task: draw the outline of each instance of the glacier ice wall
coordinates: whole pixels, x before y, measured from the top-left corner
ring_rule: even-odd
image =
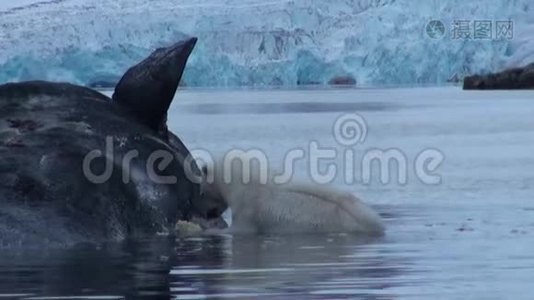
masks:
[[[325,84],[335,76],[352,76],[362,85],[442,84],[455,74],[494,71],[505,67],[522,65],[534,61],[534,3],[530,0],[419,0],[208,0],[25,0],[19,5],[0,7],[0,82],[41,79],[89,84],[101,81],[114,82],[131,65],[159,46],[167,45],[187,35],[199,36],[199,41],[184,76],[184,83],[189,86],[245,86],[315,84]],[[514,38],[485,40],[452,39],[450,28],[453,20],[510,20],[514,22]],[[445,36],[437,39],[430,38],[425,29],[430,20],[440,20],[447,26]]]

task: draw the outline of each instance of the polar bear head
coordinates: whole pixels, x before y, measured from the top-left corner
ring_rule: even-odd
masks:
[[[258,158],[252,155],[244,155],[242,152],[237,154],[229,154],[220,157],[209,164],[202,165],[202,172],[203,176],[201,186],[202,193],[214,203],[224,203],[224,205],[232,207],[232,199],[236,199],[236,194],[240,194],[245,188],[248,189],[255,186],[268,184],[269,178],[267,161],[260,156]]]

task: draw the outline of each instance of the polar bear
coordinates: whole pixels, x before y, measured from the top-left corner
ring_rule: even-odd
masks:
[[[219,159],[211,167],[203,166],[204,179],[201,186],[205,197],[211,200],[215,208],[228,207],[232,210],[232,225],[222,231],[228,233],[247,233],[254,234],[287,233],[356,233],[371,235],[383,235],[385,228],[380,217],[374,210],[367,206],[351,193],[338,190],[332,187],[302,183],[293,183],[277,184],[270,178],[265,179],[260,176],[258,165],[249,164],[250,173],[245,173],[243,161],[238,158],[228,163],[228,159]],[[222,232],[218,230],[211,232]]]

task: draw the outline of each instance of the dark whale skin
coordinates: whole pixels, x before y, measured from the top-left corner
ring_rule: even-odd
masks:
[[[112,101],[109,97],[88,88],[68,84],[37,81],[0,85],[0,248],[39,247],[64,247],[86,242],[95,243],[147,236],[171,230],[177,221],[204,217],[207,213],[198,209],[201,205],[200,187],[186,176],[184,170],[184,159],[190,153],[177,137],[161,130],[161,126],[166,127],[165,120],[156,120],[157,115],[165,115],[176,89],[188,56],[197,39],[179,43],[166,52],[168,63],[159,59],[154,65],[179,69],[173,72],[158,67],[147,73],[145,80],[139,70],[123,77],[120,101]],[[112,139],[113,150],[108,161],[103,157],[95,158],[90,164],[93,174],[103,174],[107,162],[113,161],[111,176],[103,183],[94,183],[87,177],[83,167],[84,159],[91,151],[99,150],[106,154],[106,139]],[[159,149],[171,154],[174,158],[166,168],[152,168],[159,176],[175,176],[176,181],[171,184],[154,182],[147,173],[147,158]],[[150,111],[146,122],[141,118],[139,108],[151,105],[142,101],[150,101],[155,105],[164,106]],[[142,89],[143,84],[150,87],[151,99],[146,93],[137,99],[133,91]],[[127,164],[123,163],[124,156],[135,150],[139,154]],[[140,64],[150,69],[150,58]],[[195,162],[189,167],[198,173]],[[131,102],[134,108],[124,107]],[[164,81],[158,87],[158,78]],[[129,169],[128,177],[122,174]]]
[[[177,184],[158,184],[149,179],[144,168],[147,157],[156,150],[164,150],[183,157],[189,153],[179,153],[151,129],[137,122],[129,114],[110,102],[109,98],[92,90],[67,84],[40,82],[0,85],[0,207],[0,239],[3,246],[46,244],[66,245],[81,242],[91,242],[105,240],[120,240],[126,237],[150,235],[170,229],[178,219],[188,219],[193,210],[192,203],[199,199],[199,186],[188,180],[179,159],[175,159],[162,173],[177,176]],[[82,169],[84,156],[96,148],[105,153],[107,135],[114,139],[114,165],[111,179],[101,184],[94,184],[86,178]],[[138,150],[139,158],[132,161],[132,173],[128,184],[122,181],[122,158],[129,150]],[[104,169],[104,158],[93,160],[92,169],[95,174],[101,174]]]
[[[128,70],[116,86],[113,96],[114,102],[131,111],[139,120],[155,130],[166,131],[166,124],[167,112],[177,89],[187,62],[187,59],[191,53],[197,42],[197,38],[192,38],[179,42],[169,48],[160,48],[155,51],[147,58]]]

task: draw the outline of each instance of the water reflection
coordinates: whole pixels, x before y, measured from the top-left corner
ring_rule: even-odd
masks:
[[[57,249],[4,252],[0,257],[0,298],[43,299],[47,297],[63,297],[68,300],[74,297],[100,297],[104,299],[128,298],[143,296],[151,298],[167,298],[172,295],[184,299],[198,299],[206,296],[229,299],[259,297],[270,299],[285,299],[292,297],[311,299],[324,299],[326,295],[337,298],[352,298],[363,295],[368,299],[377,299],[389,295],[385,291],[398,277],[407,272],[406,257],[402,261],[396,252],[387,251],[385,238],[364,238],[351,235],[325,235],[275,236],[213,236],[178,238],[159,238],[105,245],[98,247],[86,245],[70,249]]]
[[[379,246],[382,240],[365,238],[348,235],[305,235],[303,236],[278,236],[240,237],[224,236],[184,239],[180,241],[177,250],[182,258],[182,263],[175,266],[171,271],[171,292],[182,299],[195,299],[203,296],[232,298],[241,297],[265,297],[271,299],[286,299],[290,297],[322,298],[326,295],[334,295],[338,298],[353,298],[357,296],[364,296],[374,300],[373,291],[383,291],[379,298],[384,296],[383,290],[393,278],[402,273],[404,269],[403,264],[396,260],[394,255],[383,253]],[[210,252],[223,261],[221,265],[213,264],[206,264],[206,257],[210,257]],[[221,246],[220,252],[213,253],[214,242]]]
[[[85,296],[130,297],[142,295],[163,296],[169,293],[169,281],[168,274],[171,266],[175,264],[173,242],[166,239],[156,239],[148,241],[127,242],[99,247],[91,246],[80,246],[73,249],[50,249],[42,251],[26,251],[8,252],[4,251],[0,257],[0,295],[13,294],[42,297],[47,296]]]
[[[316,102],[295,102],[273,103],[227,103],[221,104],[217,103],[201,104],[194,104],[182,105],[178,113],[188,113],[209,115],[224,114],[276,114],[299,113],[316,113],[339,112],[344,112],[357,111],[361,112],[368,111],[381,111],[397,109],[397,105],[390,103],[380,102],[328,102],[324,103]]]

